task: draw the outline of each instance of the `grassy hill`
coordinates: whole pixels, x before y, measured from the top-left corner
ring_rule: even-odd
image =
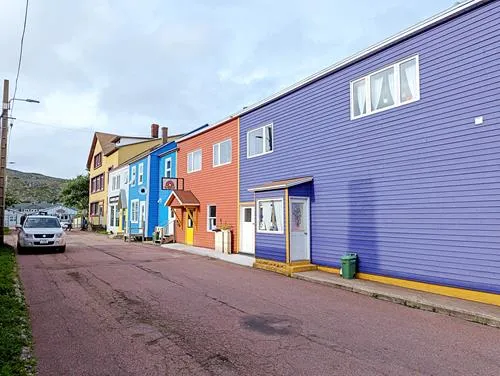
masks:
[[[7,194],[9,194],[16,198],[20,202],[31,202],[35,203],[40,202],[44,202],[53,203],[57,202],[60,194],[66,181],[65,179],[51,177],[35,173],[26,173],[15,170],[7,169]]]

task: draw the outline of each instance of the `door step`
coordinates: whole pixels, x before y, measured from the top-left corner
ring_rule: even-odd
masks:
[[[300,261],[289,264],[281,262],[269,260],[260,259],[256,259],[256,260],[253,266],[255,268],[271,271],[288,276],[290,276],[294,273],[317,270],[317,265],[313,265],[308,261]]]

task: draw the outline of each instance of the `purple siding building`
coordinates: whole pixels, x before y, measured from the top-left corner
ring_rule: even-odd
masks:
[[[500,290],[500,1],[475,1],[463,3],[240,112],[240,200],[242,221],[255,221],[254,249],[243,225],[240,242],[248,241],[247,253],[255,252],[256,259],[279,263],[339,267],[341,256],[348,252],[358,253],[358,272],[362,273],[499,294]]]

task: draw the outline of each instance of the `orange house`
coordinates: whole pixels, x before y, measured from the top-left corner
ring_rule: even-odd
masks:
[[[232,236],[231,245],[233,252],[237,252],[238,199],[239,131],[239,120],[235,118],[199,129],[185,136],[178,140],[177,164],[178,190],[174,190],[165,205],[173,209],[177,219],[176,232],[176,242],[208,248],[215,248],[215,229],[230,227]]]

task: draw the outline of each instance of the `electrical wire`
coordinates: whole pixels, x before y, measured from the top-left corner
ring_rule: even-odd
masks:
[[[18,87],[18,83],[20,72],[22,60],[24,42],[25,32],[26,32],[27,18],[29,6],[29,0],[26,0],[25,14],[24,19],[24,23],[23,28],[20,45],[20,50],[18,62],[17,72],[16,76],[15,83],[13,98],[14,100],[16,97]],[[12,116],[14,108],[15,101],[13,100],[12,103],[11,116]]]
[[[51,124],[35,122],[27,120],[25,120],[17,118],[15,121],[18,122],[25,123],[37,126],[50,128],[63,131],[79,132],[88,133],[94,133],[94,130],[90,128],[71,128],[66,126]]]

